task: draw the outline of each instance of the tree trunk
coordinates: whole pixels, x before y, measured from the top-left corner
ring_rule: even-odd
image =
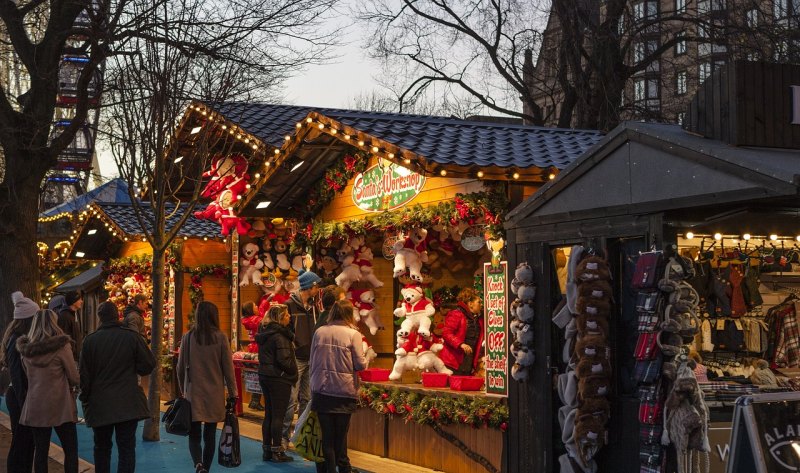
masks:
[[[160,441],[160,402],[162,373],[161,365],[162,355],[163,314],[165,294],[165,280],[164,276],[165,260],[165,250],[153,248],[153,253],[151,278],[153,286],[153,296],[151,321],[152,325],[151,334],[151,350],[157,361],[155,369],[150,377],[148,397],[148,404],[151,416],[145,420],[143,431],[143,441]]]
[[[0,188],[0,250],[0,260],[2,264],[0,271],[0,323],[4,329],[13,316],[10,294],[15,291],[22,291],[25,296],[38,303],[41,299],[38,291],[39,271],[36,238],[39,192],[39,186],[23,184],[11,189],[4,183]],[[12,181],[21,182],[18,178],[6,175],[6,182]],[[37,171],[35,170],[27,179],[34,179]]]

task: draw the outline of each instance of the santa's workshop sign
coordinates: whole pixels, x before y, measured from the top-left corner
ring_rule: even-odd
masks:
[[[485,329],[486,350],[485,369],[486,394],[508,396],[507,378],[508,374],[508,345],[507,336],[508,324],[507,301],[508,288],[507,279],[507,261],[500,261],[496,266],[491,263],[484,263],[484,312],[486,316]]]
[[[425,176],[393,163],[384,162],[375,165],[356,175],[354,179],[352,194],[353,201],[358,208],[367,211],[377,212],[399,208],[413,200],[422,190],[425,183]]]

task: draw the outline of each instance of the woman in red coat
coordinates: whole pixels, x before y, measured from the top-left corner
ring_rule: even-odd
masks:
[[[457,296],[458,307],[448,312],[446,316],[442,336],[444,343],[444,347],[439,355],[444,364],[457,375],[467,376],[473,374],[477,368],[480,359],[482,355],[482,348],[484,335],[483,304],[478,292],[472,288],[463,288]]]

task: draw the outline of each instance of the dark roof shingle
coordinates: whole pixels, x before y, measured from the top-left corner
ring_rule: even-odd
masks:
[[[136,216],[135,210],[132,204],[109,204],[97,203],[96,205],[115,223],[128,235],[143,235],[143,231]],[[205,237],[214,238],[220,237],[221,226],[215,221],[199,219],[191,215],[178,233],[178,237],[201,238]],[[183,210],[189,205],[184,203],[176,213],[167,219],[166,230],[171,229],[183,214]],[[154,220],[152,209],[146,202],[141,206],[145,213],[144,218],[148,231],[152,231],[152,226],[149,222]],[[196,205],[193,211],[202,210],[206,205]]]
[[[316,112],[329,118],[418,154],[435,163],[465,166],[484,166],[515,167],[523,169],[534,167],[563,169],[604,136],[601,132],[593,130],[576,130],[469,121],[452,118],[379,112],[368,112],[300,106],[233,102],[213,105],[215,110],[271,146],[281,147],[284,135],[295,133],[295,124],[303,120],[311,112]]]

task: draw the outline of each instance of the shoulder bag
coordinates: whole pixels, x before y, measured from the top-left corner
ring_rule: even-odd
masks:
[[[164,422],[166,431],[171,434],[184,436],[188,436],[191,428],[191,402],[182,395],[166,403],[169,407],[163,415],[162,420]],[[184,384],[185,388],[190,381],[190,357],[190,349],[191,331],[186,338],[186,346],[180,348],[186,350],[186,374]]]

